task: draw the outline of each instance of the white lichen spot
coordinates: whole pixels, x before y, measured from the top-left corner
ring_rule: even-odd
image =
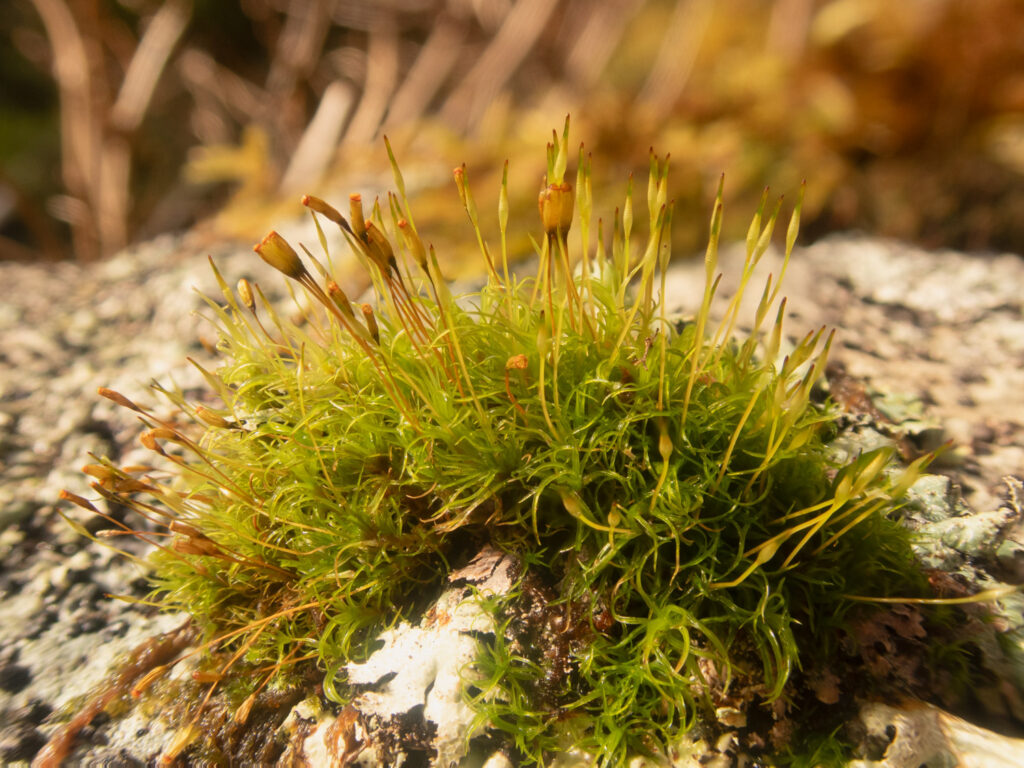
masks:
[[[465,701],[463,694],[468,667],[476,660],[478,652],[477,634],[494,632],[494,617],[481,606],[479,598],[508,592],[512,585],[513,560],[505,556],[487,568],[488,575],[471,588],[463,586],[447,589],[417,627],[404,623],[382,633],[378,639],[385,644],[364,663],[346,665],[349,684],[375,686],[356,697],[354,707],[365,716],[387,720],[421,706],[424,719],[437,727],[432,747],[437,751],[431,765],[445,767],[458,765],[468,751],[475,714]],[[468,571],[461,579],[475,580]],[[481,577],[484,573],[478,568],[472,575]],[[482,553],[478,560],[489,558],[488,553]]]

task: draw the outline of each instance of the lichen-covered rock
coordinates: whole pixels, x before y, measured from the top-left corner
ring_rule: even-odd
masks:
[[[164,239],[96,266],[0,264],[0,280],[6,287],[0,318],[5,364],[0,371],[0,763],[26,766],[82,697],[100,683],[117,654],[178,620],[155,619],[142,607],[106,601],[105,593],[144,594],[138,571],[78,536],[55,514],[59,489],[86,491],[76,470],[91,450],[131,461],[136,423],[93,393],[102,385],[140,397],[150,376],[172,378],[185,388],[201,385],[200,376],[183,362],[186,355],[203,356],[191,283],[212,290],[200,248],[177,239]],[[926,405],[923,416],[881,407],[891,423],[872,422],[861,431],[877,441],[891,440],[899,427],[920,434],[938,426],[957,442],[950,455],[957,460],[934,468],[948,474],[922,478],[912,490],[906,515],[921,531],[921,557],[947,575],[951,598],[1017,581],[1024,575],[1024,535],[1020,518],[1020,480],[1001,478],[1024,473],[1024,279],[1024,262],[1018,257],[928,253],[894,243],[861,238],[835,238],[795,253],[786,288],[801,328],[827,323],[840,329],[832,356],[875,391],[907,394]],[[455,657],[440,659],[426,633],[442,629],[421,624],[393,631],[391,652],[366,668],[365,714],[343,717],[305,705],[278,734],[283,743],[301,741],[310,765],[342,764],[374,739],[373,714],[419,700],[426,728],[424,754],[439,759],[430,743],[442,733],[438,719],[455,704],[451,688]],[[991,712],[1024,721],[1024,599],[1007,593],[993,604],[974,607],[985,664],[999,681],[986,696]],[[131,711],[96,719],[67,762],[80,765],[155,760],[179,726]],[[700,264],[676,266],[667,290],[680,307],[696,306],[686,291],[702,284]],[[219,247],[218,263],[231,278],[264,270],[248,250]],[[976,729],[969,747],[958,741],[959,754],[999,755],[1006,741]],[[376,675],[418,648],[410,665],[422,667],[399,683]],[[433,615],[455,615],[455,627],[471,621],[471,608],[445,602]],[[471,636],[457,631],[445,641],[467,653]],[[466,719],[454,719],[449,734],[468,727]],[[465,759],[502,761],[503,757],[471,754]],[[725,284],[738,271],[724,260]],[[437,741],[453,757],[461,748]],[[457,584],[449,595],[467,595]]]

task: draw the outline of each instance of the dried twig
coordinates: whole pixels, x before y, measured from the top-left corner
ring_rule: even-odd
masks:
[[[464,27],[447,14],[442,14],[437,20],[428,38],[420,50],[415,61],[405,76],[394,96],[385,123],[387,127],[405,125],[421,118],[456,64],[465,35]]]
[[[91,70],[84,41],[73,15],[63,0],[31,0],[41,19],[51,44],[53,60],[52,71],[58,88],[60,103],[61,169],[65,189],[72,198],[82,204],[90,197],[89,190],[96,187],[93,159],[96,155],[99,126],[94,114],[90,77]],[[80,258],[88,259],[97,256],[99,250],[98,233],[87,219],[80,221],[70,220],[74,247]],[[71,203],[70,211],[78,212],[82,208]]]
[[[335,81],[328,86],[313,117],[304,133],[280,182],[280,191],[286,195],[297,194],[315,186],[330,165],[342,134],[342,129],[351,112],[354,99],[352,88],[344,81]]]
[[[345,135],[345,143],[356,144],[369,142],[377,135],[397,84],[399,76],[398,38],[393,19],[388,16],[382,16],[370,31],[367,55],[366,75],[363,93],[357,110]]]
[[[103,69],[91,54],[85,36],[69,5],[61,0],[31,0],[43,22],[53,53],[53,73],[59,89],[62,151],[62,177],[68,195],[55,206],[71,226],[74,249],[79,259],[88,260],[123,247],[128,241],[131,158],[130,137],[139,127],[148,109],[153,92],[174,47],[186,28],[191,12],[191,0],[168,0],[157,11],[131,58],[116,101],[108,109],[105,94],[111,90],[108,83],[98,81]]]
[[[461,83],[447,99],[441,111],[441,118],[450,125],[463,130],[470,130],[478,124],[488,106],[502,90],[525,58],[529,55],[559,3],[559,0],[520,0],[508,12],[500,28]]]

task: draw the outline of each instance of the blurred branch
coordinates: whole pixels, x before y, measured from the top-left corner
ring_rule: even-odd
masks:
[[[450,125],[462,130],[472,130],[479,122],[487,107],[502,90],[523,61],[531,52],[558,4],[558,0],[519,0],[508,12],[499,30],[464,78],[448,98],[441,110],[441,118]]]
[[[315,187],[331,164],[342,134],[343,127],[351,112],[354,98],[352,87],[341,81],[335,81],[328,86],[314,114],[295,151],[280,183],[280,191],[287,196],[303,192]]]
[[[71,11],[63,0],[31,0],[42,21],[51,46],[53,76],[58,88],[60,104],[62,179],[69,194],[83,203],[93,197],[99,183],[94,170],[94,160],[98,155],[96,148],[99,142],[99,124],[94,114],[90,78],[90,66],[84,42]],[[100,250],[98,230],[87,221],[71,221],[73,245],[80,258],[95,258]]]
[[[150,22],[130,62],[116,100],[110,111],[110,123],[114,129],[127,133],[135,131],[139,126],[146,112],[158,81],[176,44],[187,27],[191,11],[191,0],[166,0],[159,8]]]
[[[585,20],[581,29],[577,30],[566,60],[566,72],[571,83],[579,90],[592,88],[604,72],[611,57],[625,32],[627,23],[644,4],[644,0],[612,0],[592,5],[586,0],[582,0],[576,7],[586,6],[586,12],[578,14]]]
[[[367,143],[376,137],[398,82],[399,71],[398,39],[393,19],[384,15],[369,32],[365,84],[358,108],[345,135],[345,141],[349,144]]]
[[[68,4],[60,0],[32,0],[45,28],[52,51],[54,77],[59,90],[62,151],[62,176],[69,198],[57,204],[71,227],[74,250],[80,259],[89,260],[123,247],[128,241],[129,189],[131,165],[130,135],[137,130],[147,110],[153,91],[171,52],[186,27],[191,11],[190,0],[168,0],[157,11],[132,56],[116,102],[107,110],[98,78],[103,76],[102,61],[91,60],[82,32]]]
[[[637,98],[638,102],[646,104],[653,113],[652,117],[655,122],[663,121],[673,109],[688,82],[702,42],[714,10],[715,0],[678,0],[663,38],[661,48],[648,76]]]
[[[311,73],[323,46],[330,24],[329,19],[334,0],[312,0],[308,2],[285,2],[287,14],[285,24],[275,47],[267,82],[267,90],[273,94],[294,90],[297,79],[306,77]]]
[[[1024,241],[1017,145],[1024,90],[1020,75],[1024,17],[1019,0],[777,0],[377,0],[247,0],[238,4],[181,0],[32,0],[8,22],[11,55],[46,69],[56,86],[56,100],[22,75],[7,100],[1,147],[18,160],[7,175],[32,205],[11,210],[1,233],[48,252],[69,226],[77,258],[91,259],[121,246],[133,235],[190,225],[223,204],[229,183],[242,185],[229,211],[261,212],[327,178],[338,155],[424,119],[447,130],[406,132],[423,147],[476,133],[480,153],[515,154],[515,132],[504,131],[500,121],[528,116],[536,108],[572,113],[602,152],[631,159],[634,148],[664,142],[685,171],[681,194],[695,202],[726,167],[734,189],[759,190],[767,178],[786,186],[813,170],[817,183],[805,204],[809,232],[816,217],[824,228],[863,226],[910,238],[948,230],[982,244]],[[60,150],[60,184],[43,162],[38,171],[18,156],[20,146],[52,155]],[[911,170],[931,180],[932,195],[908,194],[898,182]],[[48,223],[48,242],[31,212]],[[208,181],[202,190],[186,185],[200,176]],[[957,206],[976,212],[957,217]],[[60,131],[37,130],[57,122]]]
[[[200,49],[189,47],[184,50],[177,63],[177,70],[187,89],[191,92],[195,106],[192,118],[192,127],[201,143],[212,144],[227,142],[231,136],[229,121],[244,125],[254,121],[268,99],[266,93],[261,87],[217,63],[209,53]]]
[[[458,59],[461,45],[465,38],[465,28],[446,13],[441,13],[412,65],[395,94],[388,112],[386,123],[388,127],[408,124],[423,117],[428,106],[448,77]]]
[[[267,98],[263,104],[262,122],[265,127],[273,128],[286,153],[290,153],[298,142],[306,126],[308,117],[304,96],[300,85],[311,75],[320,56],[330,26],[330,14],[334,4],[333,0],[310,0],[306,2],[287,2],[285,24],[274,46],[266,83]]]
[[[100,187],[95,213],[99,228],[101,253],[110,253],[127,245],[130,209],[131,149],[130,138],[138,129],[147,111],[154,90],[171,53],[187,26],[191,11],[191,0],[166,0],[155,13],[131,59],[116,100],[111,108],[103,135],[100,161]]]

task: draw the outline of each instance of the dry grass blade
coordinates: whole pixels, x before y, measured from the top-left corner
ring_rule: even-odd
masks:
[[[510,8],[498,32],[470,69],[459,85],[446,100],[440,112],[441,117],[445,122],[468,132],[477,126],[487,108],[506,84],[523,60],[528,56],[558,5],[558,0],[522,0]]]

